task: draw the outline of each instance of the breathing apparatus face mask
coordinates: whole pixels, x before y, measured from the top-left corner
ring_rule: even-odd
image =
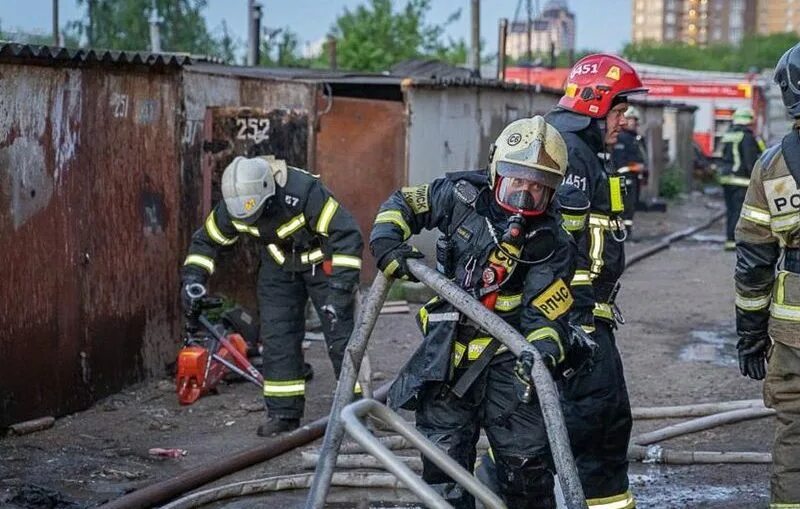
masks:
[[[498,178],[495,197],[497,202],[505,211],[527,217],[539,215],[546,211],[554,194],[554,190],[560,183],[562,179],[560,175],[554,173],[514,164],[507,162],[499,162],[497,166]]]

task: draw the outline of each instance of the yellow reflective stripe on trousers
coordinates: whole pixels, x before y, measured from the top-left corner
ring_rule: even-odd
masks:
[[[610,320],[614,320],[614,315],[610,305],[606,303],[595,303],[595,306],[593,310],[593,315],[597,317],[604,318]]]
[[[209,257],[197,254],[191,254],[186,257],[183,265],[194,265],[199,266],[203,268],[211,274],[213,274],[215,269],[215,264],[213,259]]]
[[[771,218],[769,211],[757,208],[747,204],[744,204],[741,212],[741,217],[749,221],[759,225],[770,226]]]
[[[591,260],[591,272],[599,274],[604,264],[603,256],[604,240],[604,233],[602,228],[595,226],[590,226],[590,249],[589,253]]]
[[[322,235],[327,236],[329,225],[339,206],[338,202],[333,197],[329,197],[323,207],[316,225],[315,230]]]
[[[556,330],[550,327],[542,327],[528,334],[526,338],[528,342],[533,342],[538,340],[551,339],[557,343],[559,350],[559,357],[555,362],[560,362],[564,360],[565,354],[563,347],[561,343],[560,336]]]
[[[633,509],[635,506],[635,501],[631,491],[626,491],[625,493],[609,497],[589,499],[586,500],[587,504],[590,509]]]
[[[590,271],[586,270],[576,270],[573,278],[570,284],[572,286],[588,285],[591,284],[591,278]]]
[[[355,269],[361,269],[362,263],[360,258],[356,256],[339,254],[333,254],[332,259],[332,267],[343,267]]]
[[[584,229],[586,222],[587,214],[582,214],[578,215],[568,214],[562,213],[563,223],[565,228],[570,232],[575,231],[579,231]]]
[[[770,223],[770,227],[773,232],[779,232],[791,230],[799,224],[800,224],[800,213],[795,212],[779,216],[772,217]]]
[[[374,224],[385,223],[393,223],[402,229],[403,233],[403,240],[407,240],[411,235],[411,231],[409,226],[404,219],[400,211],[394,210],[385,210],[378,214],[375,219]]]
[[[522,298],[522,294],[517,294],[515,295],[499,295],[496,302],[495,306],[495,310],[498,311],[505,312],[513,310],[521,305]]]
[[[764,309],[770,305],[771,295],[768,294],[760,297],[749,297],[741,295],[737,292],[735,299],[735,306],[746,311],[756,311]]]
[[[769,509],[800,509],[800,503],[772,503],[769,505]]]
[[[308,252],[303,252],[301,255],[301,263],[306,264],[314,264],[319,262],[324,259],[324,255],[323,251],[319,248],[318,248]]]
[[[274,261],[280,265],[283,265],[285,262],[285,257],[283,253],[279,247],[274,244],[267,245],[267,250],[274,260]]]
[[[279,238],[283,239],[287,237],[301,228],[306,224],[306,220],[304,214],[301,213],[282,225],[276,229],[276,233]]]
[[[235,229],[240,232],[247,233],[253,236],[258,237],[261,235],[257,227],[248,225],[244,223],[237,221],[231,221]]]
[[[214,211],[212,211],[207,218],[205,222],[205,229],[209,237],[218,244],[225,246],[231,245],[237,241],[237,237],[229,238],[223,235],[216,224],[215,215]]]
[[[277,381],[269,381],[265,380],[263,386],[263,396],[280,397],[287,397],[304,395],[305,381],[301,379],[299,380]]]

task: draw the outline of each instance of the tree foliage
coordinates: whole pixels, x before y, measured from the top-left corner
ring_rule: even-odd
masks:
[[[149,21],[152,5],[151,0],[78,0],[78,5],[87,11],[81,20],[73,22],[69,27],[88,40],[92,47],[107,49],[140,51],[150,49],[150,30]],[[235,48],[235,42],[224,25],[222,37],[216,38],[209,32],[204,19],[203,12],[207,5],[207,0],[155,0],[158,12],[163,21],[160,32],[162,51],[215,55],[225,59],[231,57]]]
[[[466,56],[466,44],[463,40],[454,42],[450,40],[446,43],[442,40],[446,27],[460,17],[460,11],[453,12],[442,26],[426,23],[425,16],[430,9],[431,0],[408,0],[404,7],[395,13],[391,0],[369,0],[365,5],[361,5],[352,10],[347,9],[339,16],[331,30],[333,36],[337,38],[337,58],[339,66],[349,69],[371,71],[382,71],[399,62],[410,59],[429,57],[439,58],[451,62],[463,63]]]
[[[741,72],[747,72],[754,68],[761,69],[774,67],[781,55],[789,48],[797,43],[797,34],[792,32],[767,35],[748,36],[738,45],[711,45],[704,47],[679,43],[628,43],[622,52],[625,58],[636,62],[685,68],[699,70]]]
[[[288,27],[273,29],[264,27],[262,31],[260,51],[260,60],[259,65],[266,66],[291,67],[308,67],[313,63],[313,59],[309,59],[305,58],[300,55],[300,43],[298,35]]]

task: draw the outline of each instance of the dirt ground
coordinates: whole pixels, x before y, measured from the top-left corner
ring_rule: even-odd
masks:
[[[58,419],[51,429],[24,436],[0,438],[0,508],[73,508],[94,507],[128,492],[263,443],[254,431],[265,415],[258,389],[246,383],[221,385],[218,395],[207,396],[188,408],[178,405],[171,378],[136,386],[99,402],[86,411]],[[628,323],[619,329],[617,337],[626,368],[628,385],[633,406],[656,406],[760,398],[760,384],[741,377],[736,368],[732,276],[735,255],[722,251],[722,221],[700,234],[636,264],[625,273],[619,301]],[[672,466],[636,463],[630,467],[631,484],[640,508],[735,508],[765,506],[768,495],[768,465]],[[369,346],[376,387],[389,380],[420,342],[412,314],[381,316]],[[668,441],[661,444],[674,449],[769,452],[773,429],[772,418],[721,427]],[[721,209],[720,201],[695,194],[670,206],[667,213],[638,213],[635,240],[627,247],[630,254],[646,247],[661,235],[702,223]],[[327,414],[334,388],[332,371],[321,342],[313,340],[306,354],[317,374],[307,387],[306,422]],[[370,492],[337,488],[331,492],[331,507],[385,507],[408,496],[394,491]],[[303,472],[298,450],[224,478],[214,484]],[[296,491],[217,503],[214,507],[238,508],[251,507],[289,508],[302,507],[306,491]],[[153,447],[177,447],[189,451],[180,459],[151,457],[147,451]],[[634,434],[665,426],[673,421],[636,421]]]

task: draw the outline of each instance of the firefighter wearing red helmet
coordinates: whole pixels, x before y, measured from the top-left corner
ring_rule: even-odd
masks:
[[[581,190],[590,201],[588,233],[579,237],[579,256],[577,269],[571,285],[575,301],[570,319],[591,334],[599,346],[594,367],[562,382],[563,407],[572,446],[588,506],[594,508],[630,509],[636,506],[629,488],[627,450],[632,423],[631,410],[620,357],[615,343],[614,330],[624,320],[614,302],[625,263],[623,243],[627,236],[621,215],[623,211],[623,179],[614,174],[609,154],[625,121],[624,113],[628,106],[628,96],[646,91],[633,67],[621,58],[606,54],[592,54],[578,61],[570,72],[563,97],[546,118],[562,135],[568,148],[568,165],[565,183]]]

